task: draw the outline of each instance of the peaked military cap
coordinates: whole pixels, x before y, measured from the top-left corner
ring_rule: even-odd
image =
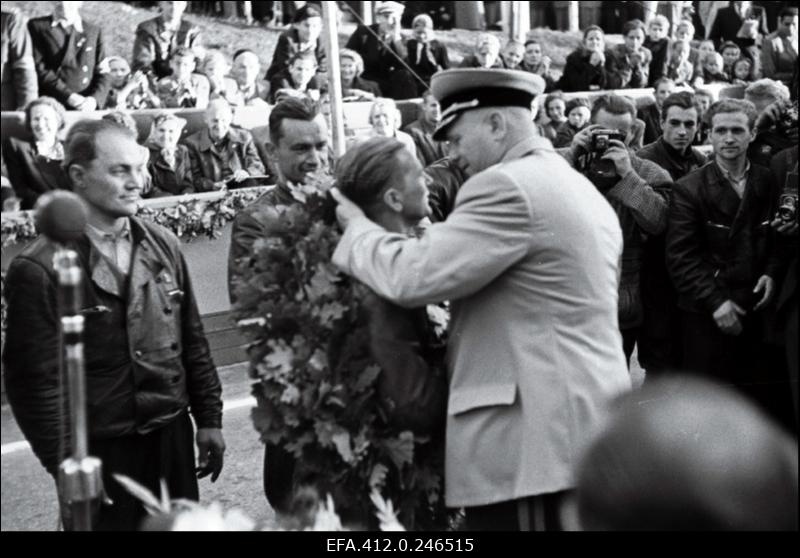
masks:
[[[535,74],[517,70],[465,68],[440,71],[432,76],[431,89],[434,96],[440,103],[442,110],[442,117],[433,134],[433,139],[442,140],[446,129],[453,124],[462,113],[477,108],[507,106],[520,106],[530,109],[533,99],[544,91],[545,85],[544,79]]]

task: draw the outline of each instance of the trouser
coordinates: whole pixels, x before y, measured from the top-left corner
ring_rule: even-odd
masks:
[[[295,459],[293,455],[285,450],[280,446],[267,442],[265,446],[263,469],[263,486],[266,497],[270,505],[277,513],[284,514],[288,513],[294,489],[294,483]]]
[[[564,530],[560,513],[562,504],[572,491],[562,491],[553,493],[539,495],[481,506],[465,507],[465,528],[469,531],[560,531]]]
[[[730,385],[757,404],[774,419],[785,425],[792,422],[787,416],[792,416],[790,389],[782,350],[764,343],[760,316],[749,316],[742,319],[743,331],[738,335],[727,335],[718,328],[712,316],[693,312],[683,312],[684,354],[684,369],[688,372],[697,374],[721,383]]]
[[[89,454],[100,459],[102,463],[103,483],[107,495],[114,504],[101,504],[93,517],[92,529],[96,531],[133,531],[140,528],[146,512],[139,500],[130,494],[112,477],[114,473],[126,476],[149,490],[160,500],[160,480],[164,478],[171,500],[178,499],[198,500],[199,492],[195,469],[193,427],[188,413],[184,413],[158,430],[142,435],[136,434],[107,439],[89,439]],[[62,505],[62,519],[66,530],[71,530],[72,524],[69,509]]]

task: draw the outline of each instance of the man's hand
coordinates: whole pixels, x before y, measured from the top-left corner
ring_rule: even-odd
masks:
[[[775,283],[773,279],[767,275],[763,275],[759,279],[753,291],[754,295],[763,292],[762,297],[754,308],[756,312],[768,304],[772,298],[775,288]]]
[[[233,173],[232,178],[236,183],[241,182],[246,179],[250,176],[248,172],[244,170],[238,170]]]
[[[338,189],[334,187],[329,190],[332,196],[337,203],[338,204],[336,210],[337,218],[343,230],[345,230],[349,223],[353,220],[359,217],[363,217],[365,214],[358,206],[342,194]]]
[[[796,221],[790,222],[786,222],[781,219],[775,218],[770,224],[773,229],[779,234],[783,236],[792,237],[798,237],[798,224]]]
[[[552,61],[550,57],[546,55],[544,55],[541,61],[541,64],[543,68],[543,73],[547,73],[550,69],[550,68]]]
[[[614,164],[619,177],[623,177],[633,171],[630,158],[630,155],[625,145],[620,140],[609,140],[609,146],[601,159],[612,161]]]
[[[730,335],[739,335],[742,330],[742,325],[739,316],[744,316],[747,312],[731,300],[727,300],[713,313],[713,317],[717,325],[723,333]]]
[[[582,150],[588,152],[591,150],[591,139],[593,130],[601,128],[601,126],[596,124],[592,124],[579,131],[573,136],[570,148],[573,152]]]
[[[69,95],[66,101],[67,105],[73,108],[78,108],[85,102],[86,98],[78,93],[73,93]]]
[[[211,474],[211,482],[215,482],[219,476],[223,466],[223,457],[225,449],[225,444],[221,430],[217,428],[199,428],[196,435],[196,442],[198,450],[198,457],[197,478],[203,478]]]
[[[89,96],[84,98],[84,102],[77,108],[82,112],[91,112],[97,110],[97,100],[93,97]]]

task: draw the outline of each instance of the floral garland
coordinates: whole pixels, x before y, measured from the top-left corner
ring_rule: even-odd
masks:
[[[204,236],[211,239],[219,237],[222,229],[242,209],[249,205],[265,192],[266,188],[251,188],[253,189],[227,191],[221,198],[212,199],[192,198],[180,199],[168,207],[154,208],[145,204],[140,207],[137,216],[165,227],[173,232],[184,242],[190,242],[196,238]],[[23,212],[3,213],[0,219],[2,244],[2,248],[32,240],[38,236],[34,221],[34,211],[21,211]]]
[[[255,242],[252,265],[242,267],[234,311],[245,334],[250,338],[250,369],[257,406],[251,415],[263,441],[280,445],[294,456],[304,475],[311,474],[321,491],[332,493],[336,504],[351,521],[370,522],[372,504],[368,495],[378,489],[397,505],[404,524],[413,528],[444,529],[449,521],[442,498],[443,463],[442,440],[434,443],[407,430],[400,432],[388,426],[375,392],[380,369],[369,354],[369,333],[358,312],[361,286],[339,273],[330,260],[341,235],[334,223],[332,202],[313,187],[292,190],[297,203],[277,206],[278,227],[271,227],[272,234]]]

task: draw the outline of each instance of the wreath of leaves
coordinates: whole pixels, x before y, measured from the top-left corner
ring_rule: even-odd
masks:
[[[397,432],[388,426],[375,392],[380,369],[370,356],[368,332],[358,313],[361,285],[340,274],[330,260],[341,235],[333,222],[332,202],[318,193],[317,187],[293,189],[298,203],[277,207],[280,231],[255,242],[252,266],[242,270],[243,278],[238,287],[235,311],[239,323],[250,340],[251,373],[257,406],[251,416],[263,441],[280,445],[295,457],[300,468],[314,477],[316,486],[332,494],[343,516],[369,523],[371,515],[370,493],[376,488],[397,505],[404,525],[414,528],[443,529],[447,524],[442,495],[442,439],[434,442],[408,431]]]
[[[136,216],[161,225],[175,233],[183,242],[190,242],[199,237],[218,238],[223,227],[242,209],[250,204],[265,192],[265,188],[250,188],[252,189],[228,191],[223,197],[215,199],[206,199],[190,198],[177,200],[175,204],[167,207],[154,208],[144,204],[140,208]],[[34,221],[34,211],[21,211],[23,212],[3,213],[0,219],[0,228],[3,248],[16,244],[30,241],[38,236]]]

